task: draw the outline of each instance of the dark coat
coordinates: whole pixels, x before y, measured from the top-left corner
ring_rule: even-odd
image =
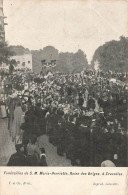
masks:
[[[11,155],[11,156],[7,165],[8,166],[28,166],[28,162],[26,157],[23,153],[19,152],[14,153],[16,154]]]
[[[44,154],[42,154],[42,157],[41,155],[39,166],[47,166],[46,158]]]

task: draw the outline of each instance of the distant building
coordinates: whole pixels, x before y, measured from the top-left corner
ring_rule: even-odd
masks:
[[[23,54],[25,55],[20,55],[12,56],[11,55],[10,60],[15,60],[17,64],[15,69],[23,69],[27,68],[31,70],[32,70],[32,54]]]

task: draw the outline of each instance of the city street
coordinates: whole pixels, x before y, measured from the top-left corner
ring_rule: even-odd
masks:
[[[10,154],[13,154],[15,151],[15,147],[12,141],[11,140],[8,129],[7,128],[7,119],[0,119],[0,165],[2,166],[6,166],[7,163],[10,157]]]
[[[15,148],[14,144],[11,140],[8,129],[7,128],[7,120],[9,119],[0,119],[0,165],[5,167],[9,159],[11,154],[15,153]],[[46,152],[47,162],[48,166],[71,166],[71,162],[64,157],[66,156],[62,157],[57,155],[57,151],[56,147],[49,143],[48,140],[48,136],[44,135],[42,136],[40,136],[38,140],[39,144],[40,147],[44,147]]]

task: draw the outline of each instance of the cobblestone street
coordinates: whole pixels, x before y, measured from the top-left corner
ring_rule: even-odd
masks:
[[[11,140],[8,129],[7,128],[7,119],[0,119],[0,166],[6,166],[7,163],[11,154],[13,154],[15,152],[15,148],[13,142]]]
[[[0,119],[0,166],[6,166],[7,163],[10,157],[15,151],[14,143],[11,140],[8,129],[7,128],[7,119]],[[67,160],[65,156],[61,157],[62,156],[57,155],[57,148],[48,142],[48,136],[44,135],[42,136],[40,136],[38,140],[39,144],[40,147],[44,147],[46,152],[48,166],[71,166],[71,164],[70,160]]]

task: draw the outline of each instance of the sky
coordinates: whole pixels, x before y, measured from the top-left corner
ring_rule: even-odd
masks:
[[[41,49],[46,46],[50,45],[53,46],[61,52],[75,52],[79,49],[81,49],[86,53],[88,61],[90,62],[95,51],[99,46],[111,40],[119,40],[119,36],[128,36],[128,2],[124,0],[78,0],[66,0],[68,1],[56,0],[4,0],[4,15],[7,16],[6,22],[9,24],[5,27],[6,33],[6,39],[10,45],[21,45],[32,50]]]

